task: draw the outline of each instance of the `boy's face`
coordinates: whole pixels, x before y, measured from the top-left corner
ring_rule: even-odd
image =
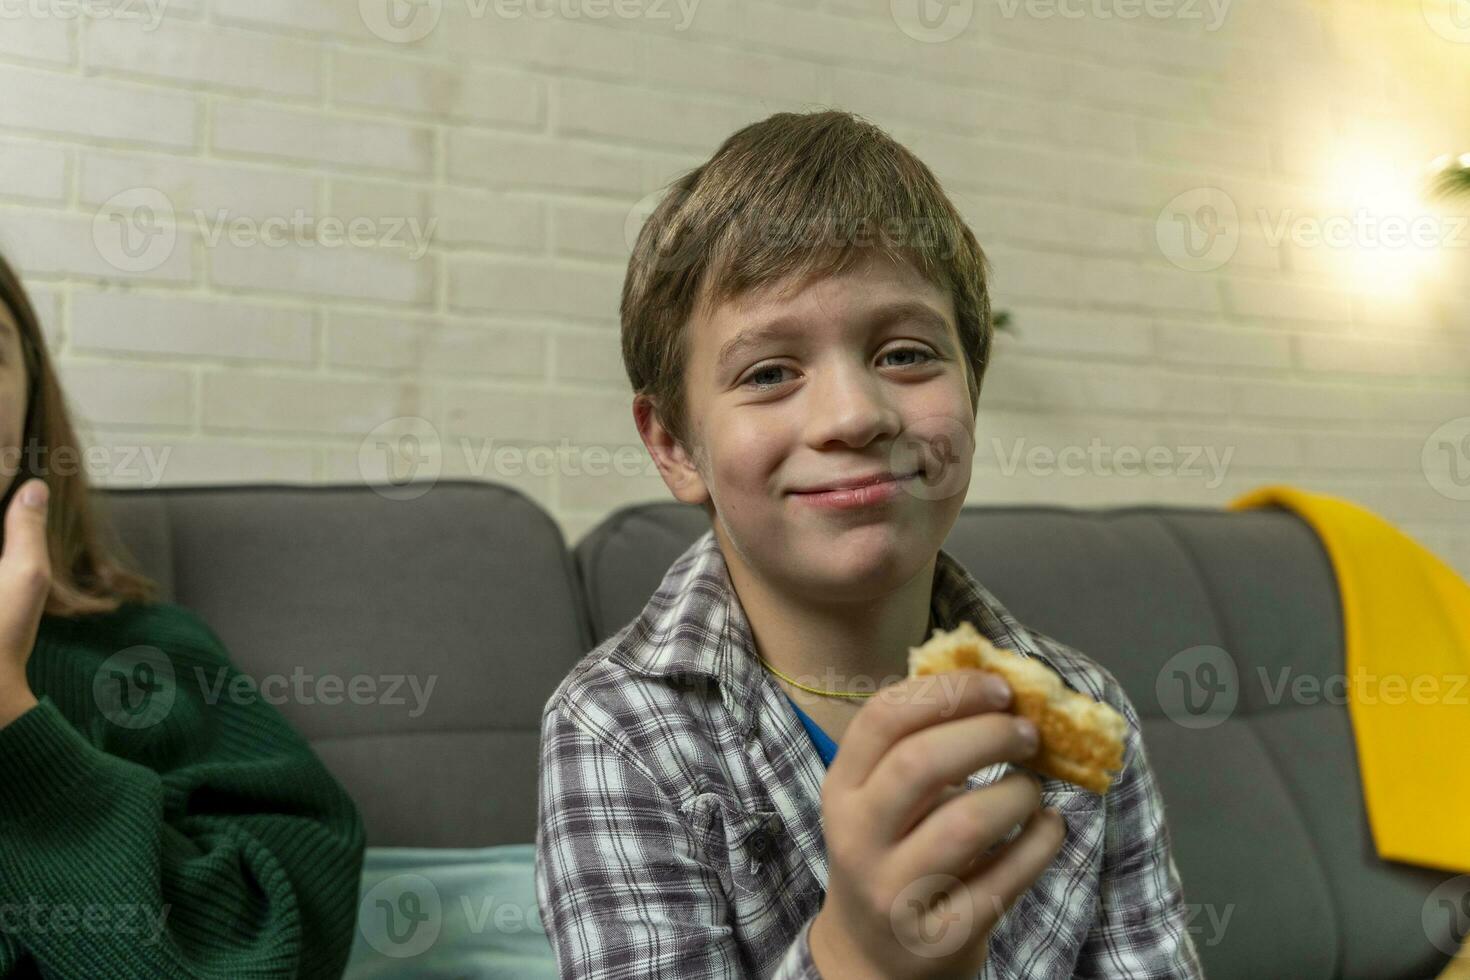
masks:
[[[690,322],[686,399],[693,459],[667,442],[668,453],[654,451],[661,432],[638,419],[670,490],[683,502],[713,503],[719,540],[766,581],[830,601],[835,588],[848,600],[880,597],[915,576],[938,551],[963,505],[971,471],[975,423],[951,297],[908,265],[872,252],[839,276],[818,279],[787,298],[778,298],[779,287],[742,297]],[[799,492],[877,473],[905,475],[919,470],[921,475],[878,490],[875,502],[844,507],[831,496]],[[777,320],[774,333],[740,345],[736,341]]]

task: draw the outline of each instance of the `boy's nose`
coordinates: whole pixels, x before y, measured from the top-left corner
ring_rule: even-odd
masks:
[[[836,441],[855,447],[866,446],[875,439],[895,437],[901,428],[902,420],[897,407],[884,392],[880,383],[855,368],[832,369],[814,383],[808,418],[808,443],[818,449]]]

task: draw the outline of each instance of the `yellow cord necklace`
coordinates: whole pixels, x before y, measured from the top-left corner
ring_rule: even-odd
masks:
[[[762,657],[757,655],[764,667],[777,677],[798,689],[822,696],[845,698],[868,698],[877,692],[832,691],[804,685],[776,669]]]
[[[757,657],[765,668],[778,678],[799,689],[820,696],[842,698],[869,698],[878,692],[862,692],[827,690],[803,684],[778,670],[757,653]],[[934,625],[933,609],[926,630],[926,639]]]

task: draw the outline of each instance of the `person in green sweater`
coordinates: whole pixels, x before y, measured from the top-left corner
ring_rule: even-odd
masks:
[[[157,586],[126,566],[90,500],[74,433],[35,313],[13,270],[0,258],[0,484],[4,538],[0,550],[0,978],[312,978],[341,976],[352,944],[365,840],[358,809],[301,738],[263,699],[232,697],[234,669],[219,638],[198,616],[177,605],[154,601]]]

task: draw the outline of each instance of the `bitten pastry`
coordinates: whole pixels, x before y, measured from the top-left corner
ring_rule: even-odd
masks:
[[[1012,711],[1033,721],[1041,737],[1037,753],[1022,764],[1044,775],[1063,779],[1103,795],[1122,766],[1126,719],[1113,708],[1066,687],[1059,676],[1042,661],[996,647],[969,622],[961,622],[953,631],[934,630],[931,638],[920,646],[909,648],[909,677],[968,668],[990,671],[1002,676],[1013,690]]]

